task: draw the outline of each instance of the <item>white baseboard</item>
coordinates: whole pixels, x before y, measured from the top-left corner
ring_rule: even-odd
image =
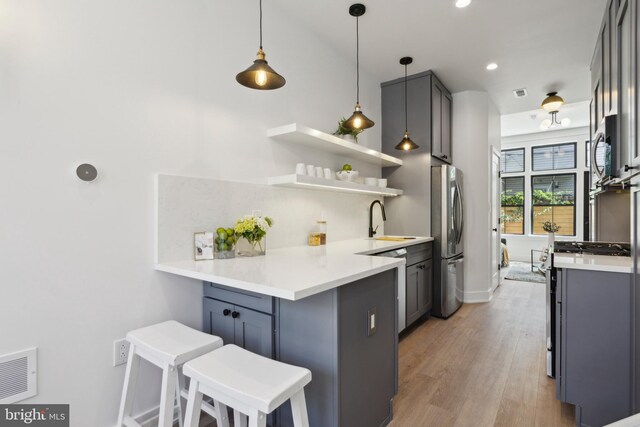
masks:
[[[493,295],[493,291],[490,287],[487,291],[464,291],[463,302],[466,303],[482,303],[491,302]]]

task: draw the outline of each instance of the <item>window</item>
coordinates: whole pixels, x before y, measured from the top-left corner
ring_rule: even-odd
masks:
[[[508,234],[524,234],[524,177],[507,177],[502,179],[501,206],[501,233]]]
[[[558,235],[571,236],[575,235],[575,210],[576,178],[576,174],[560,174],[556,175],[532,176],[532,234],[547,234],[543,229],[543,223],[547,221],[555,222],[559,227]]]
[[[502,150],[501,153],[501,173],[511,173],[524,172],[525,156],[525,152],[524,148],[520,148],[516,149]]]
[[[535,171],[558,170],[563,169],[572,169],[576,168],[576,143],[566,143],[564,144],[551,145],[534,147],[532,149],[532,170]]]
[[[591,164],[590,165],[591,159],[591,141],[587,140],[586,142],[585,140],[585,166],[586,168],[590,168]]]

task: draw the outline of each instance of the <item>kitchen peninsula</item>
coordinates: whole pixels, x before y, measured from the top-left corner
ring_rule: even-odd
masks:
[[[204,330],[222,337],[225,343],[235,343],[255,352],[284,362],[306,367],[312,371],[313,378],[306,391],[311,426],[340,425],[386,425],[392,418],[391,400],[397,391],[397,364],[398,326],[397,315],[398,281],[404,282],[405,259],[367,256],[399,248],[429,244],[434,239],[425,237],[401,241],[384,241],[364,238],[334,242],[318,247],[301,246],[269,250],[266,256],[225,260],[161,262],[155,266],[158,270],[204,281]],[[291,426],[290,411],[283,407],[276,415],[278,425]]]

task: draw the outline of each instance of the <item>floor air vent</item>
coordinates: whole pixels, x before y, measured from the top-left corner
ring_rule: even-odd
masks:
[[[37,394],[37,365],[36,348],[26,350],[4,355],[0,355],[0,404],[7,404],[14,403]]]

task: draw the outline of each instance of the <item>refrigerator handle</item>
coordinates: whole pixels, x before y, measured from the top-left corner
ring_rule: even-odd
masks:
[[[460,206],[460,214],[458,230],[458,238],[457,243],[460,243],[461,238],[462,239],[464,227],[464,205],[461,188],[458,182],[456,182],[457,193],[458,195],[458,199]]]
[[[460,239],[459,230],[459,224],[458,226],[459,220],[458,214],[459,200],[459,188],[456,182],[454,192],[454,197],[452,210],[452,214],[453,218],[452,219],[454,230],[453,230],[455,235],[454,240],[458,244]]]

